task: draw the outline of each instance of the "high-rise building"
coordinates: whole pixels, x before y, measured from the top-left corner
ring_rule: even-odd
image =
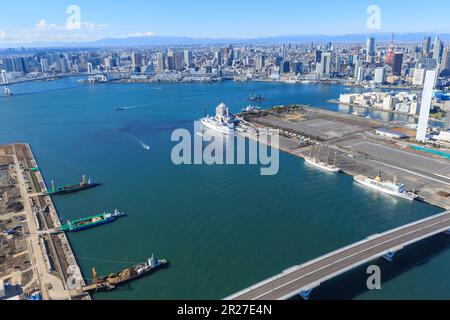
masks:
[[[192,57],[192,52],[188,50],[184,50],[184,64],[186,68],[187,69],[191,67],[192,63],[193,55]]]
[[[436,70],[428,70],[426,72],[424,88],[423,90],[420,114],[418,127],[416,139],[419,142],[425,143],[427,139],[427,135],[429,119],[432,100],[432,95],[436,80]]]
[[[422,48],[422,54],[424,57],[428,57],[428,53],[430,52],[431,41],[431,37],[424,37]]]
[[[87,68],[88,74],[92,75],[93,73],[93,64],[89,62],[88,64],[87,62]]]
[[[222,52],[220,51],[216,51],[215,54],[215,59],[217,63],[219,66],[222,65]]]
[[[395,53],[394,55],[392,69],[394,75],[401,75],[403,63],[403,57],[404,57],[403,53]]]
[[[369,37],[371,38],[367,38],[366,45],[366,62],[370,63],[374,63],[375,59],[375,38],[373,37]]]
[[[321,68],[319,68],[319,75],[322,76],[326,76],[330,75],[331,69],[331,52],[326,52],[321,54],[321,62],[320,64]]]
[[[166,54],[163,52],[158,52],[156,56],[157,56],[157,70],[158,72],[162,72],[166,70]]]
[[[315,53],[315,61],[316,63],[320,63],[321,61],[322,51],[318,50],[316,50]]]
[[[426,70],[427,69],[423,69],[415,68],[414,71],[413,75],[413,79],[412,84],[415,86],[423,86],[425,80]]]
[[[294,62],[293,64],[292,62],[291,68],[292,72],[296,74],[297,75],[302,73],[303,71],[303,64],[300,62]]]
[[[68,73],[70,71],[69,68],[69,64],[67,58],[63,57],[65,58],[61,58],[60,61],[61,73]]]
[[[49,66],[48,59],[44,58],[40,60],[41,70],[41,71],[45,73],[48,72],[49,72]]]
[[[441,64],[440,72],[443,73],[444,76],[450,76],[450,47],[446,47],[444,50],[444,51]]]
[[[265,56],[261,56],[256,59],[255,66],[257,70],[262,70],[265,66]]]
[[[432,70],[436,69],[437,65],[437,61],[435,59],[429,58],[422,58],[418,60],[416,64],[416,68],[424,69],[428,70]]]
[[[131,58],[132,60],[132,67],[134,68],[138,68],[142,66],[143,58],[142,59],[142,54],[138,52],[132,52]]]
[[[362,67],[358,67],[356,75],[356,78],[357,82],[362,82],[364,81],[366,76],[365,72],[365,68],[361,66]]]
[[[281,53],[281,57],[284,59],[282,60],[286,60],[287,54],[286,45],[284,44],[282,44]]]
[[[435,59],[438,63],[438,65],[441,61],[443,50],[443,45],[442,41],[440,41],[439,37],[436,37],[433,49],[433,59]]]
[[[383,68],[376,68],[375,71],[374,82],[377,84],[384,84],[386,80],[386,70],[383,66]]]
[[[280,73],[285,74],[285,73],[289,73],[290,71],[290,65],[289,61],[283,61],[280,66]]]

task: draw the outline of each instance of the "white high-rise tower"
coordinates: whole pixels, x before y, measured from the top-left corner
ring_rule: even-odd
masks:
[[[432,95],[436,80],[436,76],[437,70],[426,70],[425,82],[423,91],[422,96],[421,108],[419,122],[416,139],[419,142],[425,143],[427,134],[429,119],[430,112],[432,100]]]

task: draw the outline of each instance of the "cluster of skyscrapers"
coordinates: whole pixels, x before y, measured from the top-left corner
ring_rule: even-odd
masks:
[[[109,49],[52,49],[7,51],[0,55],[0,70],[5,70],[9,82],[26,77],[52,76],[61,74],[100,73],[114,75],[113,77],[149,79],[157,74],[170,75],[165,78],[178,81],[184,77],[200,76],[221,79],[256,80],[287,80],[291,81],[306,80],[349,79],[362,84],[366,83],[423,86],[427,70],[438,70],[437,75],[447,79],[450,75],[450,51],[437,36],[433,42],[431,37],[425,37],[422,42],[395,43],[394,38],[390,41],[377,43],[375,37],[369,37],[364,45],[356,43],[346,43],[259,45],[189,46]]]

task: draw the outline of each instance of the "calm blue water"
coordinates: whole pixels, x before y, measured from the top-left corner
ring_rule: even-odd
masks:
[[[152,253],[171,261],[171,267],[114,292],[96,295],[95,299],[220,299],[293,265],[301,263],[371,235],[443,211],[438,208],[419,202],[413,204],[368,191],[354,184],[352,178],[344,175],[330,175],[305,166],[303,160],[282,153],[279,175],[268,177],[259,176],[259,166],[174,166],[169,156],[174,145],[170,140],[171,131],[178,128],[192,129],[193,120],[200,118],[206,108],[210,111],[223,100],[236,112],[248,104],[246,99],[251,93],[262,94],[269,98],[262,107],[291,103],[303,103],[337,111],[340,106],[325,102],[345,91],[345,87],[262,83],[174,84],[113,84],[81,87],[74,78],[57,81],[29,83],[13,86],[14,97],[0,97],[0,143],[27,142],[31,144],[48,185],[52,179],[59,185],[78,181],[82,174],[89,174],[106,185],[100,188],[71,196],[55,198],[55,203],[63,220],[87,216],[98,211],[119,209],[127,212],[129,216],[112,224],[69,236],[87,280],[94,265],[101,274],[117,271],[134,263],[145,261]],[[450,277],[445,276],[450,266],[450,237],[437,237],[401,252],[393,264],[377,261],[383,269],[383,291],[367,292],[365,268],[360,268],[327,283],[314,292],[312,299],[407,299],[450,299]],[[123,112],[113,111],[118,106],[140,106]],[[144,150],[138,142],[143,141],[151,147],[150,151]],[[391,117],[384,112],[373,116]]]

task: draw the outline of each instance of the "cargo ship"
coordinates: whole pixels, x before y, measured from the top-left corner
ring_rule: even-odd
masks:
[[[126,214],[117,210],[113,213],[105,213],[89,217],[76,220],[70,221],[58,228],[58,232],[76,232],[88,229],[116,221],[117,219],[125,216]]]
[[[71,185],[55,188],[53,180],[52,183],[52,190],[47,192],[47,194],[51,196],[62,195],[73,193],[90,189],[97,187],[101,185],[101,183],[96,183],[92,178],[86,179],[86,175],[85,177],[84,175],[81,182],[77,184]]]
[[[130,282],[149,275],[155,271],[164,267],[167,267],[169,263],[168,261],[163,259],[161,260],[157,259],[153,254],[152,256],[147,262],[133,266],[117,273],[113,273],[107,276],[103,277],[98,277],[97,273],[95,268],[92,269],[93,277],[93,284],[86,286],[82,288],[83,292],[92,293],[104,291],[109,291],[114,290],[118,287],[126,284]]]

